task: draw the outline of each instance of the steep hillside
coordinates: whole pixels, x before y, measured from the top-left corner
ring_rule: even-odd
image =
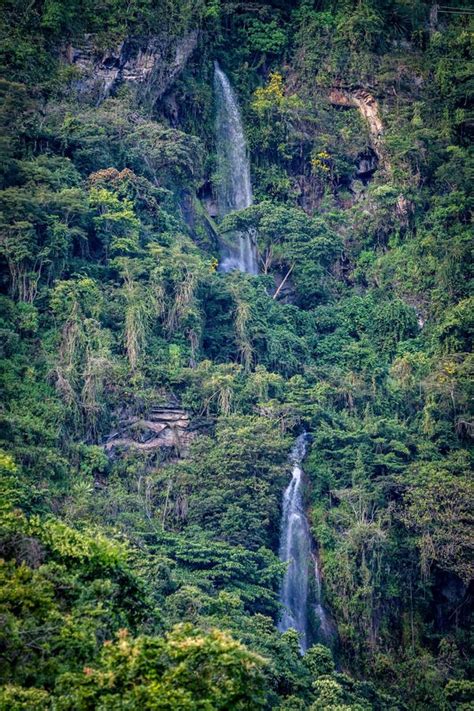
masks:
[[[372,711],[472,708],[473,481],[471,232],[473,9],[464,0],[439,6],[418,0],[131,1],[3,0],[1,39],[0,297],[1,361],[0,709],[249,709]],[[299,519],[295,550],[288,542],[292,514]],[[287,605],[306,608],[296,622]],[[297,589],[282,582],[298,572]]]

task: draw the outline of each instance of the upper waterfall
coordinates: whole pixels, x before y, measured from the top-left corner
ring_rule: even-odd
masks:
[[[321,580],[317,557],[313,554],[311,534],[307,518],[304,510],[302,493],[303,477],[302,462],[306,454],[308,435],[304,433],[298,437],[289,457],[292,467],[292,478],[284,493],[279,554],[280,559],[288,564],[281,589],[280,601],[284,607],[278,628],[282,633],[291,627],[298,632],[301,652],[305,652],[311,642],[317,640],[329,645],[334,635],[333,624],[322,603],[321,594]],[[317,628],[310,630],[309,611],[311,607]]]
[[[244,132],[237,99],[228,78],[215,61],[214,85],[217,105],[216,120],[217,156],[218,179],[217,184],[217,196],[219,215],[222,217],[235,210],[240,210],[250,206],[253,200],[250,173],[250,169]],[[220,270],[226,272],[236,269],[253,274],[258,274],[258,267],[256,249],[254,242],[249,234],[238,233],[234,235],[233,243],[224,245]]]

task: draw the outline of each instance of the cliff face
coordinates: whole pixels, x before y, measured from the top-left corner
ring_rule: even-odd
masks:
[[[199,32],[193,31],[180,38],[166,36],[140,37],[131,37],[126,39],[119,45],[106,51],[97,50],[93,35],[86,35],[81,43],[76,46],[68,45],[64,50],[62,56],[65,62],[78,68],[80,75],[74,86],[78,93],[87,95],[99,103],[109,96],[123,82],[138,85],[144,98],[155,101],[163,95],[183,69],[197,45]]]
[[[329,98],[332,104],[336,106],[353,107],[358,109],[366,122],[368,127],[371,139],[372,147],[378,159],[387,172],[390,172],[390,167],[383,142],[383,137],[384,129],[380,113],[379,106],[375,98],[367,91],[360,89],[347,91],[335,88],[331,90]]]
[[[188,431],[190,424],[190,417],[183,409],[171,406],[154,406],[146,418],[134,417],[125,417],[120,420],[118,431],[109,436],[105,445],[105,451],[112,455],[118,447],[125,451],[130,448],[141,450],[151,450],[174,447],[182,456],[186,453],[196,433]]]

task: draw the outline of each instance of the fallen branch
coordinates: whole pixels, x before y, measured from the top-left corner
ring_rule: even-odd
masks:
[[[292,265],[283,279],[273,296],[274,301],[278,296],[281,290],[285,284],[293,269],[294,265]]]

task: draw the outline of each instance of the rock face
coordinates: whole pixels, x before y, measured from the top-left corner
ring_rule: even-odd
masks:
[[[165,406],[154,406],[145,418],[135,417],[128,417],[120,420],[118,430],[109,436],[104,446],[106,452],[112,456],[118,448],[123,449],[132,449],[150,451],[162,448],[174,448],[181,457],[185,455],[195,435],[194,431],[189,431],[190,423],[189,415],[183,410],[177,407],[164,405]]]
[[[363,178],[370,175],[377,169],[379,161],[375,153],[371,148],[358,157],[356,173],[359,178]]]
[[[334,106],[355,107],[360,111],[368,126],[373,150],[381,165],[389,172],[390,168],[384,147],[383,138],[384,127],[380,115],[378,102],[370,93],[362,89],[358,89],[350,91],[337,88],[333,88],[330,93],[329,100]]]
[[[80,69],[80,76],[75,85],[77,92],[91,96],[98,104],[109,96],[121,83],[132,83],[138,85],[144,98],[156,101],[165,93],[183,69],[197,45],[199,32],[194,31],[180,38],[165,36],[159,36],[144,38],[128,38],[119,45],[106,51],[100,51],[95,47],[93,35],[86,35],[82,43],[75,47],[68,45],[62,55],[64,61]]]

